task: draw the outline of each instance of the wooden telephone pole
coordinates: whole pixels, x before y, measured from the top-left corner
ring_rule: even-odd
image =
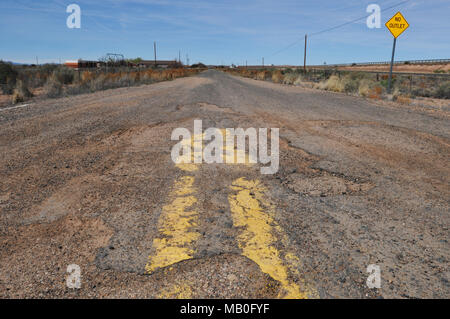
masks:
[[[154,66],[156,69],[157,58],[156,43],[155,41],[154,43]]]
[[[307,50],[307,36],[305,33],[305,39],[304,54],[304,71],[306,74],[306,66]]]

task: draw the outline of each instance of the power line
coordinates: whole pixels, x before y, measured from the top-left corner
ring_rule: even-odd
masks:
[[[364,16],[332,27],[316,32],[307,35],[310,37],[331,31],[359,21],[365,19],[371,15],[372,14],[369,14]],[[300,43],[303,39],[303,37],[297,40],[289,45],[277,51],[270,56],[271,57],[272,57],[296,45]],[[405,0],[388,7],[381,10],[381,12],[383,12],[391,9],[404,4],[411,1],[412,0]]]
[[[309,34],[310,37],[330,31],[334,30],[347,25],[352,24],[361,20],[366,19],[372,14],[370,14],[353,20],[324,30]],[[382,10],[380,11],[383,12],[389,10],[395,7],[399,6],[408,2],[412,0],[406,0],[399,3],[393,5]]]

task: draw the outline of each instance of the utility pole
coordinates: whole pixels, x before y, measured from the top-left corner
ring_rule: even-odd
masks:
[[[262,59],[262,65],[264,68],[264,56]]]
[[[36,65],[39,65],[38,55],[37,57],[36,55]]]
[[[181,50],[179,50],[179,63],[181,63]]]
[[[191,65],[189,64],[190,60],[189,62],[189,58],[188,54],[186,54],[186,58],[187,66]]]
[[[304,71],[306,74],[306,66],[307,50],[307,36],[305,33],[305,39],[304,54]]]
[[[156,46],[156,42],[154,42],[154,67],[156,68],[157,55]]]

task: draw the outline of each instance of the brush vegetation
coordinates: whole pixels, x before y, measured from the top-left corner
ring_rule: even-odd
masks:
[[[195,74],[203,70],[200,66],[194,70],[181,68],[173,69],[144,69],[122,68],[105,70],[101,69],[96,69],[80,71],[59,65],[26,66],[14,65],[0,61],[0,85],[1,93],[9,95],[12,103],[20,103],[25,101],[33,96],[32,92],[37,90],[46,97],[53,98],[69,95],[88,93],[109,89],[147,84],[170,80]]]
[[[318,89],[354,95],[376,99],[380,99],[387,96],[388,76],[385,74],[379,75],[361,72],[347,72],[343,71],[339,72],[332,70],[320,70],[303,72],[303,69],[250,69],[242,68],[224,69],[225,72],[257,80],[268,81],[281,84],[310,87]],[[418,77],[415,81],[405,76],[400,76],[394,75],[393,80],[393,98],[398,101],[405,104],[413,98],[417,96],[444,99],[450,99],[450,81],[446,81],[442,82],[439,78],[432,78]]]

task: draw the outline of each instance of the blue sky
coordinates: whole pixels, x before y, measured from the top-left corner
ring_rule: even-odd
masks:
[[[303,39],[305,32],[310,34],[365,16],[367,5],[373,3],[380,5],[382,10],[403,0],[308,0],[228,0],[105,0],[99,1],[77,0],[0,0],[0,59],[25,63],[34,63],[38,55],[40,63],[62,61],[81,58],[86,59],[97,59],[107,53],[121,53],[130,58],[137,57],[153,59],[153,40],[158,43],[158,57],[162,59],[175,59],[180,49],[183,62],[189,54],[191,63],[200,61],[209,64],[259,64],[264,56],[266,64],[288,64],[297,65],[303,63]],[[374,61],[385,61],[390,59],[393,39],[383,24],[400,9],[411,26],[399,39],[396,56],[397,60],[440,58],[450,58],[450,0],[411,0],[407,3],[382,12],[382,29],[368,29],[364,19],[335,30],[311,37],[309,43],[308,64],[313,64]],[[66,7],[72,3],[78,4],[82,11],[82,29],[68,29],[66,25]]]

